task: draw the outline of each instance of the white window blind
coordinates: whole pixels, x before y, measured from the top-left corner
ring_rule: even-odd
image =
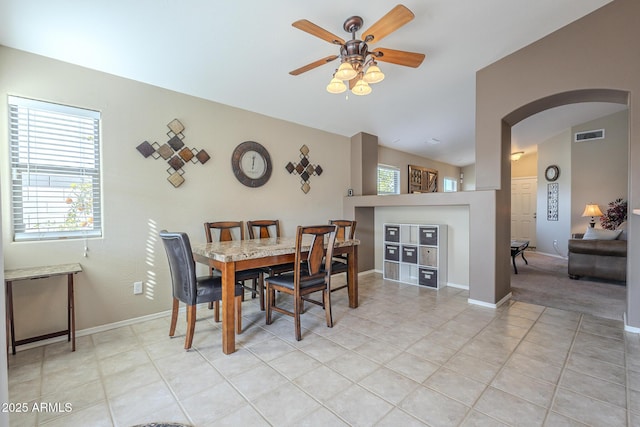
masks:
[[[102,221],[100,167],[100,112],[10,96],[9,101],[9,119],[12,181],[11,195],[14,241],[95,237],[102,236]]]
[[[400,173],[399,169],[391,166],[382,165],[378,165],[377,190],[378,195],[400,194]]]

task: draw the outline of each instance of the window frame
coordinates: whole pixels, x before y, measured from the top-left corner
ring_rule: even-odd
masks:
[[[401,178],[400,173],[400,169],[394,166],[382,164],[378,164],[377,169],[377,195],[396,195],[400,194],[400,180]],[[394,176],[394,185],[395,187],[394,192],[380,192],[380,174],[381,170],[393,172]]]
[[[51,241],[65,239],[98,238],[103,236],[101,156],[101,115],[98,111],[10,95],[8,99],[9,145],[9,156],[11,176],[11,187],[10,192],[12,233],[14,242],[34,241]],[[52,224],[41,228],[41,224]]]
[[[458,183],[457,179],[449,177],[444,177],[443,180],[443,192],[457,192],[458,190]],[[448,189],[448,188],[447,184],[450,182],[454,184],[454,189],[452,190]]]

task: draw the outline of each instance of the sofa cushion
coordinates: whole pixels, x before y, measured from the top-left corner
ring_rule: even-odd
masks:
[[[627,241],[621,240],[595,240],[575,239],[571,239],[568,241],[569,245],[569,253],[577,253],[597,255],[621,257],[627,257]]]
[[[616,240],[623,230],[611,230],[599,229],[587,227],[586,231],[583,237],[584,240]]]

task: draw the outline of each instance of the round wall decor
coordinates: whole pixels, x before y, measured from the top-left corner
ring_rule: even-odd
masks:
[[[272,165],[269,153],[261,144],[253,141],[247,141],[238,145],[233,152],[231,160],[232,169],[237,179],[243,184],[249,187],[259,187],[265,184],[269,180],[272,170]]]
[[[545,176],[546,180],[551,182],[555,181],[559,178],[560,172],[559,167],[556,165],[549,165],[545,170]]]

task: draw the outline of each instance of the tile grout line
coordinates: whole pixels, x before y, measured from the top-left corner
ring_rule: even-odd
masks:
[[[579,320],[574,334],[566,356],[557,382],[555,386],[551,401],[548,409],[543,423],[546,423],[551,412],[557,396],[559,390],[561,386],[560,385],[564,377],[567,367],[567,365],[572,354],[574,346],[584,318],[584,314],[580,313],[579,316]],[[576,420],[568,415],[558,413],[561,415],[577,422],[583,423],[582,421]]]
[[[504,369],[513,356],[517,349],[522,343],[533,327],[538,321],[544,310],[543,310],[528,328],[526,333],[520,338],[518,343],[511,352],[509,356],[502,364],[500,368],[486,384],[482,392],[480,393],[471,406],[471,410],[469,410],[462,422],[466,421],[472,412],[473,411],[477,411],[482,414],[501,423],[506,423],[508,422],[492,416],[476,408],[478,402],[484,394],[491,386],[493,382]],[[497,316],[482,329],[477,335],[500,317],[501,316]],[[514,395],[516,397],[530,403],[535,404],[535,403]],[[503,310],[503,315],[507,308]]]

